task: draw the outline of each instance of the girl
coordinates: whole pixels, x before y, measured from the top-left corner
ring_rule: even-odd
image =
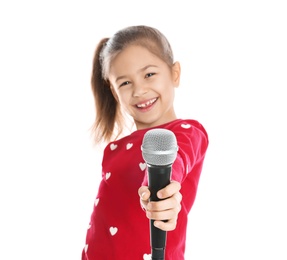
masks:
[[[143,26],[130,26],[119,31],[111,38],[106,38],[100,41],[95,52],[91,81],[96,107],[96,118],[94,126],[95,139],[97,143],[104,141],[109,142],[104,151],[102,163],[102,179],[95,202],[86,238],[86,244],[82,253],[82,260],[146,260],[151,258],[151,250],[149,228],[149,219],[154,219],[154,225],[160,229],[168,232],[166,243],[165,260],[184,260],[184,255],[188,214],[194,202],[205,155],[208,145],[208,136],[203,126],[197,121],[189,119],[178,119],[173,105],[175,88],[179,86],[180,78],[180,64],[173,61],[173,53],[169,43],[163,34],[154,28]],[[150,193],[147,182],[147,168],[142,156],[141,146],[144,135],[147,131],[154,128],[163,128],[173,131],[176,137],[179,148],[176,160],[172,166],[172,179],[169,185],[158,192],[157,196],[163,200],[156,202],[149,202]],[[124,129],[124,113],[132,117],[136,130],[127,136],[119,138]]]

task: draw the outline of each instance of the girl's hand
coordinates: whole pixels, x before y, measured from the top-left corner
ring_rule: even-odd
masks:
[[[164,200],[158,201],[149,201],[150,196],[150,192],[147,186],[143,186],[139,188],[138,192],[140,197],[140,202],[142,207],[146,212],[147,218],[155,220],[154,224],[156,227],[165,231],[170,231],[175,229],[176,227],[178,215],[181,209],[181,204],[182,196],[180,192],[179,192],[181,187],[180,182],[172,181],[171,183],[157,193],[157,197]],[[166,220],[168,221],[161,221]]]

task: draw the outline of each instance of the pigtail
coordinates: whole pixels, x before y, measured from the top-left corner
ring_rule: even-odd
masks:
[[[91,81],[91,85],[95,103],[96,115],[95,121],[92,130],[95,142],[99,143],[102,141],[110,141],[113,135],[114,130],[117,120],[118,109],[119,110],[117,101],[114,97],[110,88],[109,82],[103,78],[102,71],[102,64],[100,58],[101,52],[109,38],[103,38],[99,43],[95,51],[93,62],[92,74]]]

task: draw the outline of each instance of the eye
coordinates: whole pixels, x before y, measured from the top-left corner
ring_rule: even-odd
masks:
[[[128,81],[126,81],[122,83],[118,86],[120,87],[130,84],[130,82]]]
[[[147,78],[151,77],[157,73],[147,73],[145,76],[145,78]]]

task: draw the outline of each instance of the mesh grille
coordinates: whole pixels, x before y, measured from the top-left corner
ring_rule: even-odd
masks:
[[[173,132],[169,130],[165,129],[157,128],[159,129],[154,129],[147,131],[143,138],[142,149],[142,153],[143,157],[147,164],[159,166],[172,164],[176,158],[178,147],[176,138]]]

